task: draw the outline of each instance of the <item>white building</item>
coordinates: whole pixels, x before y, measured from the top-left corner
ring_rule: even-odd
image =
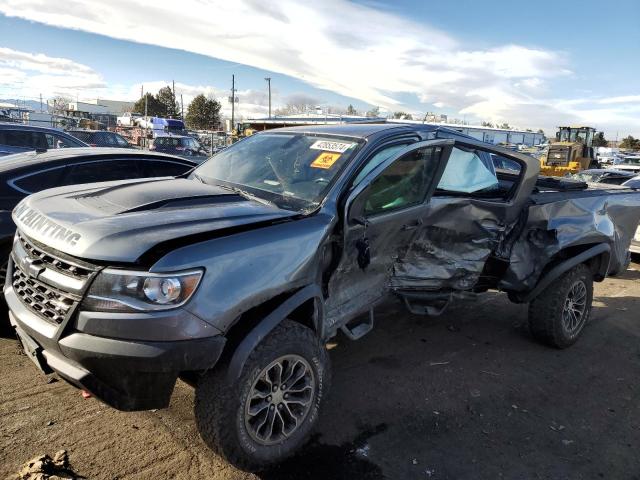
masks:
[[[389,119],[388,122],[393,123],[423,123],[431,125],[444,127],[461,132],[478,140],[496,145],[499,144],[520,144],[530,146],[538,145],[546,142],[546,136],[542,133],[532,132],[521,130],[509,130],[489,127],[433,122],[427,122]]]
[[[115,100],[95,99],[96,100],[89,100],[85,102],[75,101],[69,103],[69,110],[93,114],[112,115],[120,115],[125,112],[129,111],[133,108],[134,102],[131,102]]]

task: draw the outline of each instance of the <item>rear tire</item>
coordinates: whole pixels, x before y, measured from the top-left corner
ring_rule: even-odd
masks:
[[[534,338],[540,342],[558,348],[564,348],[568,347],[576,342],[590,316],[593,297],[593,278],[591,270],[583,263],[566,272],[553,282],[529,304],[529,327]]]
[[[233,465],[247,471],[258,471],[289,456],[305,443],[317,420],[321,402],[328,389],[330,381],[329,359],[325,348],[312,330],[296,322],[284,320],[262,342],[250,355],[237,381],[229,382],[226,368],[218,368],[204,375],[197,383],[195,397],[195,414],[197,427],[202,438],[209,447]]]

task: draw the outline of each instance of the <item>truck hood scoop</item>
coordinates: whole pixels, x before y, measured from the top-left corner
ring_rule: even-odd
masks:
[[[229,235],[244,230],[264,227],[299,216],[299,212],[282,209],[274,205],[247,198],[225,188],[203,184],[195,180],[167,178],[66,186],[42,191],[26,198],[13,210],[13,219],[19,229],[28,237],[62,252],[88,260],[125,263],[136,262],[148,251],[157,245],[185,237],[200,238]]]
[[[130,183],[72,196],[77,202],[90,209],[94,209],[104,214],[113,215],[167,208],[186,208],[232,202],[239,202],[246,201],[243,197],[226,189],[207,185],[190,180],[182,179],[167,179],[172,188],[167,188],[165,182],[160,180]]]

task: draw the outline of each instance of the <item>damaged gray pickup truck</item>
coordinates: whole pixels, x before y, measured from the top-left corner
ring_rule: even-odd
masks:
[[[166,408],[178,377],[195,386],[195,417],[204,442],[230,462],[246,470],[256,470],[290,455],[306,441],[331,381],[329,359],[323,344],[340,331],[350,339],[360,338],[373,328],[375,307],[389,295],[397,295],[412,313],[435,315],[450,303],[493,289],[505,292],[513,302],[529,303],[529,322],[534,338],[557,348],[574,344],[589,319],[594,283],[623,269],[640,214],[640,194],[634,190],[597,188],[573,181],[538,178],[539,163],[534,158],[476,141],[451,130],[423,125],[360,124],[354,125],[305,127],[267,131],[242,140],[181,178],[159,178],[56,188],[27,197],[12,213],[17,229],[4,290],[12,323],[27,353],[42,370],[55,373],[121,411]],[[507,163],[516,167],[507,171],[494,168]]]

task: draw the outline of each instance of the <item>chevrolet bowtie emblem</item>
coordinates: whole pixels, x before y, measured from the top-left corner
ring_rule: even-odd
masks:
[[[38,259],[34,259],[29,257],[23,257],[21,260],[21,264],[24,270],[33,278],[37,278],[39,274],[43,272],[45,268],[42,261]]]

